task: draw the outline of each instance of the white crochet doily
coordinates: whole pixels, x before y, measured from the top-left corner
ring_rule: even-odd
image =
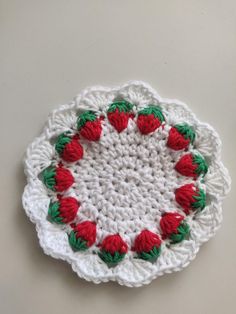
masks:
[[[114,88],[94,87],[86,89],[70,103],[62,106],[52,112],[42,133],[27,149],[25,160],[25,171],[27,182],[23,196],[23,205],[27,214],[36,227],[41,246],[46,254],[69,262],[76,273],[84,279],[98,283],[112,280],[127,286],[140,286],[163,274],[181,270],[195,257],[201,244],[214,235],[222,220],[222,201],[230,188],[230,178],[226,169],[221,162],[221,141],[212,127],[199,121],[186,105],[176,100],[163,99],[146,83],[136,81]],[[55,149],[55,139],[64,132],[78,134],[77,121],[79,115],[87,110],[95,112],[97,116],[101,116],[102,134],[98,141],[90,141],[80,135],[79,140],[84,152],[83,158],[76,162],[63,162],[63,166],[71,171],[74,178],[74,184],[63,193],[63,197],[71,196],[77,199],[81,205],[73,222],[95,221],[97,230],[95,243],[86,250],[74,251],[69,244],[68,235],[72,229],[72,225],[52,223],[48,218],[48,209],[51,201],[55,199],[55,192],[48,189],[42,181],[41,173],[50,166],[60,164],[61,158]],[[172,243],[163,237],[160,256],[152,262],[138,257],[133,248],[135,239],[142,231],[147,229],[161,237],[160,221],[164,212],[176,212],[182,214],[190,229],[189,237],[178,243]],[[186,214],[175,199],[175,189],[194,181],[206,194],[206,208]],[[104,262],[99,254],[100,246],[105,237],[118,233],[127,245],[127,251],[123,259],[116,265],[111,266]],[[186,152],[201,154],[209,165],[206,175],[193,178],[179,174],[174,167]],[[137,112],[150,105],[158,106],[162,111],[165,120],[158,129],[149,134],[142,134],[137,127]],[[184,123],[191,125],[195,133],[195,140],[187,149],[173,150],[166,145],[171,127]],[[117,99],[132,103],[132,116],[128,121],[128,126],[120,132],[107,120],[107,109]]]

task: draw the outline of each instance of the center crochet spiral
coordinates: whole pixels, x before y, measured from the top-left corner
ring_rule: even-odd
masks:
[[[90,142],[81,140],[84,150],[84,158],[74,165],[74,175],[76,183],[75,190],[76,195],[81,204],[80,211],[80,216],[84,219],[92,219],[97,221],[98,232],[103,236],[113,233],[117,233],[122,234],[128,244],[132,238],[148,226],[150,230],[155,230],[159,222],[162,213],[166,211],[174,210],[174,190],[184,179],[176,173],[174,166],[180,156],[166,146],[166,142],[170,127],[165,125],[155,132],[147,136],[140,134],[134,121],[130,119],[129,125],[123,132],[119,133],[108,123],[103,123],[103,132],[99,142]]]

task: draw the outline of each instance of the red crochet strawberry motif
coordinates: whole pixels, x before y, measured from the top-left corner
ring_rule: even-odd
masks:
[[[189,214],[191,210],[202,210],[205,208],[206,200],[206,195],[204,191],[200,188],[199,188],[192,183],[191,184],[187,184],[176,189],[175,192],[175,197],[176,201],[183,209],[185,213],[185,214]]]
[[[148,230],[143,230],[135,239],[133,250],[138,254],[138,257],[144,260],[150,261],[152,262],[156,260],[159,256],[161,251],[161,240],[158,235]]]
[[[185,123],[183,124],[178,124],[173,127],[170,129],[168,138],[167,142],[167,146],[172,149],[178,151],[176,150],[181,150],[187,148],[191,142],[192,145],[195,139],[195,133],[192,127],[189,125]]]
[[[149,105],[149,106],[143,109],[138,112],[137,125],[139,130],[142,134],[146,135],[150,133],[155,131],[165,120],[161,109],[159,106],[151,105]]]
[[[169,238],[173,244],[178,243],[182,241],[188,237],[190,231],[190,227],[189,226],[184,220],[184,216],[183,216],[176,212],[171,212],[167,213],[167,212],[162,215],[160,222],[160,227],[162,231],[162,238],[164,239]]]
[[[63,198],[59,197],[58,201],[54,202],[50,202],[49,208],[48,211],[48,220],[54,223],[63,224],[69,223],[74,220],[77,214],[79,206],[80,206],[79,202],[73,197],[65,197]]]
[[[123,130],[127,128],[129,119],[133,117],[134,116],[132,112],[133,105],[128,102],[124,100],[120,100],[115,102],[110,105],[108,110],[107,113],[107,117],[111,125],[116,129],[118,133],[122,132]]]
[[[69,133],[70,132],[66,132],[64,133],[63,133],[57,138],[55,146],[55,149],[62,159],[68,162],[74,162],[79,160],[84,157],[83,156],[83,148],[81,144],[79,142],[79,136],[75,134],[72,138]]]
[[[70,232],[69,237],[69,243],[71,247],[74,251],[82,251],[86,250],[94,244],[96,240],[96,224],[93,222],[89,221],[85,221],[76,225],[72,225],[73,230]]]
[[[105,237],[100,246],[100,250],[99,255],[102,260],[110,266],[114,266],[118,264],[121,260],[122,261],[126,254],[128,250],[128,246],[127,245],[118,233],[114,235],[110,235],[106,237]]]
[[[66,190],[74,183],[74,179],[70,171],[62,166],[62,164],[57,165],[59,166],[51,166],[45,169],[42,173],[42,179],[44,183],[47,188],[53,191],[60,192],[62,192]]]
[[[102,117],[97,117],[96,113],[92,111],[85,111],[78,116],[77,124],[77,128],[79,131],[81,136],[90,141],[98,141],[100,138],[102,131],[102,127],[101,123]]]
[[[196,179],[198,176],[203,175],[203,176],[207,173],[208,169],[206,162],[202,156],[198,154],[189,153],[182,156],[175,166],[175,170],[179,172],[180,174],[188,177],[192,177]]]

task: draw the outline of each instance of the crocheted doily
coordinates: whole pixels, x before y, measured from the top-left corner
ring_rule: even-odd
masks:
[[[142,82],[131,82],[120,87],[115,88],[93,87],[85,90],[70,103],[61,106],[50,115],[42,133],[28,148],[25,159],[25,171],[28,182],[23,195],[23,205],[28,216],[35,223],[40,243],[45,253],[69,262],[76,273],[81,277],[96,283],[114,280],[123,285],[130,286],[140,286],[163,274],[181,270],[194,258],[201,244],[214,235],[222,220],[222,201],[230,187],[230,178],[220,159],[221,142],[216,132],[208,124],[200,122],[185,104],[175,100],[163,99],[149,86]]]

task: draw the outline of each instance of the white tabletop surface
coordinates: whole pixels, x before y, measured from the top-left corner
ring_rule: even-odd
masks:
[[[94,285],[78,278],[67,264],[44,255],[39,245],[34,226],[25,215],[21,203],[21,196],[26,181],[23,173],[22,158],[27,145],[39,134],[50,111],[60,104],[69,102],[82,88],[96,84],[111,85],[123,83],[132,79],[148,81],[163,97],[179,99],[187,103],[200,119],[213,125],[220,135],[223,142],[222,158],[234,179],[236,167],[235,159],[236,153],[235,141],[236,127],[236,2],[228,0],[176,0],[170,1],[148,0],[144,1],[132,0],[123,1],[107,0],[51,0],[47,1],[27,0],[0,0],[0,91],[1,177],[0,186],[1,214],[0,240],[1,244],[0,261],[0,310],[1,314],[78,313],[120,313],[155,313],[228,314],[235,313],[236,251],[236,212],[234,188],[224,203],[224,221],[216,236],[202,247],[196,259],[182,272],[164,276],[141,288],[131,289],[113,283]]]

